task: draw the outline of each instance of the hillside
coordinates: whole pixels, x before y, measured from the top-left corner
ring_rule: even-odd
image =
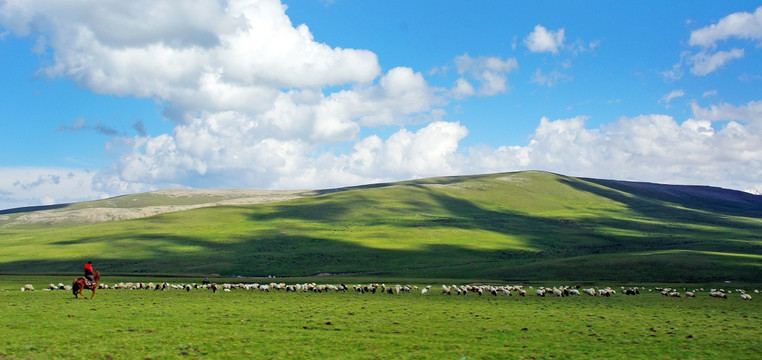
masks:
[[[80,225],[70,222],[9,225],[9,218],[0,232],[0,272],[78,272],[83,259],[91,259],[106,273],[234,274],[252,276],[296,276],[323,273],[353,274],[363,276],[400,276],[520,280],[717,281],[726,280],[759,282],[762,274],[762,197],[720,188],[665,185],[576,178],[540,172],[513,173],[436,178],[325,191],[288,194],[280,201],[250,205],[224,204],[127,220]],[[34,213],[18,212],[4,216],[16,218]],[[210,204],[190,197],[182,201]],[[167,206],[159,203],[146,201],[145,206]],[[118,201],[138,202],[127,197]]]
[[[132,195],[121,196],[108,199],[69,204],[62,204],[0,210],[0,227],[37,226],[61,226],[87,224],[142,218],[169,212],[189,210],[197,208],[225,205],[247,205],[283,201],[305,196],[316,195],[315,191],[278,191],[234,189],[228,190],[211,189],[191,190],[170,189]]]

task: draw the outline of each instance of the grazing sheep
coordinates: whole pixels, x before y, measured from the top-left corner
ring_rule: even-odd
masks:
[[[611,288],[608,288],[604,289],[599,289],[598,292],[598,296],[609,297],[614,294],[615,294],[614,290],[610,289]]]
[[[693,298],[697,297],[696,296],[694,292],[687,291],[689,292],[685,292],[685,296],[688,297]]]
[[[637,295],[640,293],[637,287],[633,288],[630,288],[626,289],[622,288],[622,293],[625,295]]]
[[[33,286],[34,285],[28,284],[27,284],[22,288],[25,289],[21,291],[33,291],[35,290]]]
[[[536,291],[536,295],[540,297],[544,297],[545,295],[545,290],[543,289],[537,289]]]
[[[752,296],[749,294],[741,294],[741,296],[740,296],[742,300],[752,300]]]
[[[212,283],[210,287],[212,289],[213,293],[216,293],[218,291],[219,287],[216,283]]]
[[[56,290],[58,289],[56,285],[52,283],[50,283],[48,289],[51,290]]]
[[[681,296],[681,294],[679,292],[675,291],[669,293],[669,297],[675,297],[680,298]]]
[[[451,288],[448,286],[443,284],[442,287],[442,294],[451,295]]]
[[[186,292],[190,292],[190,291],[192,288],[192,286],[188,284],[186,286],[185,284],[184,290],[185,288]]]
[[[552,290],[553,294],[558,297],[562,297],[564,295],[562,290],[561,292],[561,290],[554,287]]]
[[[526,290],[522,289],[518,289],[519,295],[525,297],[527,294]]]

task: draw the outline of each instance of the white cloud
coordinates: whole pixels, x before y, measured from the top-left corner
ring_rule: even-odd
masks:
[[[249,134],[230,134],[224,138],[207,135],[214,130],[207,126],[211,121],[200,122],[184,127],[178,127],[173,136],[164,135],[153,138],[136,138],[128,141],[134,150],[125,154],[117,165],[98,174],[95,179],[95,187],[112,194],[139,189],[146,191],[156,187],[176,187],[180,184],[187,184],[193,187],[235,187],[243,183],[250,187],[263,188],[312,188],[362,184],[367,182],[396,180],[457,173],[461,162],[457,154],[458,144],[469,132],[463,125],[450,122],[433,122],[415,132],[402,129],[384,140],[374,134],[356,142],[351,152],[344,154],[323,153],[317,159],[311,158],[309,146],[302,142],[271,139],[255,142],[248,146],[234,144],[235,153],[231,154],[218,141],[245,142]]]
[[[668,104],[671,100],[684,96],[684,91],[682,90],[673,90],[660,99],[660,102]]]
[[[684,184],[705,184],[740,189],[762,189],[762,125],[759,121],[761,100],[741,106],[723,104],[706,108],[694,106],[694,117],[680,123],[670,116],[660,114],[624,117],[595,129],[586,128],[587,116],[553,120],[542,118],[526,146],[514,146],[461,148],[459,144],[468,134],[468,128],[456,122],[432,122],[416,131],[401,129],[387,138],[371,135],[356,141],[347,153],[322,152],[315,157],[301,141],[268,139],[234,147],[236,153],[231,153],[218,142],[223,138],[203,134],[235,129],[224,124],[233,121],[242,129],[246,121],[231,114],[215,114],[215,119],[179,127],[174,134],[150,138],[137,137],[126,142],[135,149],[125,154],[122,161],[96,175],[86,173],[70,175],[68,170],[54,171],[39,169],[20,176],[17,169],[0,169],[0,179],[22,179],[0,181],[0,193],[3,206],[25,196],[40,203],[46,195],[59,202],[68,200],[60,194],[75,193],[82,197],[143,191],[169,187],[231,187],[240,186],[283,189],[332,187],[433,176],[537,169],[571,175]],[[245,142],[248,134],[230,135],[223,139],[232,142]],[[747,124],[731,121],[720,128],[714,128],[712,120],[740,120]]]
[[[724,103],[717,105],[711,105],[707,108],[700,107],[696,102],[692,102],[691,105],[693,116],[698,119],[717,121],[736,120],[751,123],[762,124],[762,101],[753,101],[741,106],[735,106],[730,104]]]
[[[0,209],[40,205],[49,205],[55,203],[65,203],[102,198],[106,193],[99,191],[93,190],[92,180],[95,173],[86,170],[76,169],[54,168],[16,167],[0,167]]]
[[[564,28],[555,31],[549,30],[543,26],[538,24],[534,29],[524,40],[524,44],[533,52],[550,52],[557,55],[559,52],[559,48],[562,47],[565,39],[565,32]]]
[[[684,184],[708,184],[740,189],[759,187],[762,172],[762,133],[757,125],[746,126],[732,122],[722,129],[714,129],[710,121],[689,119],[680,124],[668,115],[641,115],[634,118],[623,117],[598,129],[585,129],[585,117],[557,120],[542,119],[528,145],[524,146],[505,146],[495,149],[482,148],[472,149],[468,160],[474,172],[484,169],[498,170],[500,165],[516,170],[525,169],[539,169],[571,175]]]
[[[456,99],[462,99],[474,95],[476,92],[474,88],[467,80],[463,78],[459,78],[456,82],[454,86],[451,90],[452,97]]]
[[[718,93],[719,92],[715,89],[711,90],[709,90],[704,92],[702,95],[703,98],[705,98],[717,95]]]
[[[64,3],[55,1],[3,3],[1,23],[23,36],[37,30],[46,32],[48,46],[54,50],[54,64],[42,70],[48,76],[63,76],[73,79],[80,85],[101,93],[155,97],[168,102],[184,116],[201,111],[261,111],[277,97],[280,89],[297,87],[307,88],[346,84],[368,84],[380,74],[380,67],[375,54],[366,50],[334,48],[315,41],[306,25],[293,26],[285,13],[285,5],[273,0],[251,2],[233,1],[227,4],[215,2],[206,3],[144,0],[117,4],[112,2],[84,3]]]
[[[732,37],[743,39],[747,39],[762,40],[762,7],[758,7],[753,13],[743,12],[739,12],[731,14],[723,18],[717,23],[699,29],[692,32],[689,41],[690,46],[715,47],[717,42],[726,40]]]
[[[743,58],[745,54],[745,49],[736,47],[726,50],[717,50],[718,42],[732,38],[762,40],[762,7],[758,7],[754,13],[742,12],[733,13],[721,19],[718,23],[707,26],[691,32],[689,45],[702,47],[695,54],[688,51],[682,51],[680,61],[670,70],[662,73],[667,80],[679,80],[682,76],[682,64],[691,65],[690,72],[695,75],[704,76],[718,70],[733,60]]]
[[[485,96],[490,96],[505,92],[509,89],[507,74],[519,67],[516,58],[507,58],[504,60],[498,57],[488,57],[480,56],[475,58],[466,53],[455,58],[455,62],[458,73],[462,76],[467,76],[480,83],[478,94]],[[469,92],[468,86],[471,84],[461,77],[464,81],[458,80],[452,92],[454,97],[461,98]]]
[[[533,73],[531,80],[532,83],[536,83],[542,86],[547,86],[551,88],[557,86],[559,83],[568,81],[572,78],[570,76],[560,72],[556,71],[551,71],[550,73],[544,74],[542,73],[541,69],[538,68],[535,73]]]
[[[703,50],[692,56],[689,61],[693,63],[693,66],[690,71],[695,75],[703,76],[715,71],[723,66],[728,62],[732,60],[742,58],[744,55],[744,49],[735,48],[728,51],[719,51],[712,53]]]

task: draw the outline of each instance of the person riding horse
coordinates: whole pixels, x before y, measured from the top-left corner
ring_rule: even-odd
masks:
[[[95,281],[93,275],[94,273],[92,265],[92,261],[86,261],[88,262],[84,265],[84,269],[85,277],[88,283],[88,285],[93,285]]]

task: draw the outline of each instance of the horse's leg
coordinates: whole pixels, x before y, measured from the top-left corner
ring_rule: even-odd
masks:
[[[94,285],[92,289],[91,299],[95,298],[94,297],[94,296],[97,286]]]

